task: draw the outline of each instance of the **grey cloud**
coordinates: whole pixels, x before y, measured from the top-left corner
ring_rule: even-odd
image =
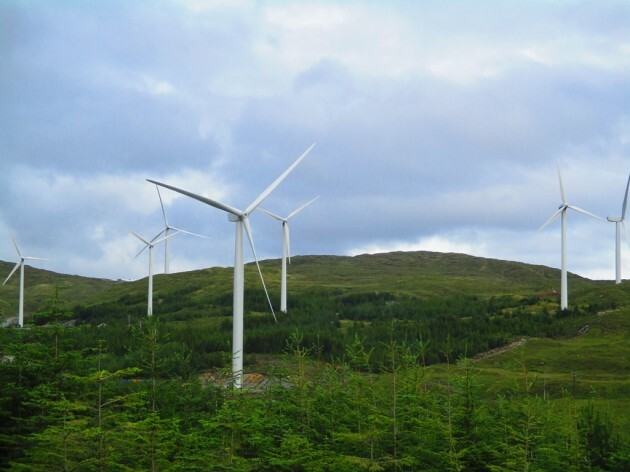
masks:
[[[161,230],[161,215],[153,188],[144,179],[183,175],[186,170],[209,174],[208,182],[182,177],[181,185],[210,195],[226,189],[227,203],[244,207],[313,142],[319,143],[310,155],[263,205],[280,214],[315,196],[323,197],[295,221],[295,249],[301,253],[337,254],[378,241],[418,241],[421,237],[470,238],[499,254],[530,262],[537,254],[554,262],[556,247],[539,241],[556,237],[557,227],[531,240],[519,234],[530,233],[550,215],[559,199],[554,165],[557,158],[567,170],[566,186],[576,204],[603,215],[618,211],[627,168],[630,88],[626,54],[628,6],[623,2],[534,2],[498,5],[494,2],[424,2],[420,5],[396,1],[385,6],[352,4],[364,16],[382,14],[402,25],[399,33],[414,54],[394,72],[368,68],[375,53],[348,44],[316,54],[309,50],[294,65],[276,50],[283,46],[265,26],[264,5],[192,13],[177,2],[42,3],[9,1],[0,6],[3,23],[0,86],[1,203],[0,236],[13,231],[36,251],[48,248],[57,255],[53,268],[72,272],[99,259],[106,274],[135,247],[113,248],[107,241],[124,241],[130,229],[146,235]],[[233,230],[222,212],[176,197],[166,206],[172,225],[211,236],[212,241],[180,239],[172,243],[183,264],[232,264]],[[252,221],[260,257],[279,256],[278,228],[259,214]],[[590,230],[592,222],[572,220],[585,234],[603,234],[581,270],[588,271],[605,249],[606,229]],[[142,276],[144,265],[135,264],[110,277]],[[9,239],[0,245],[0,258],[11,258]],[[443,59],[453,70],[430,69]],[[75,185],[59,186],[59,179],[70,179]],[[524,247],[509,248],[512,237]]]

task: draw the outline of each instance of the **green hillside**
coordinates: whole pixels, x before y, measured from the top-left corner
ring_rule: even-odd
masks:
[[[448,253],[420,252],[396,252],[352,257],[334,256],[295,256],[289,268],[289,314],[276,313],[277,324],[272,317],[254,264],[246,264],[245,329],[245,362],[251,364],[260,356],[281,354],[291,336],[297,332],[303,333],[305,344],[316,345],[320,358],[332,361],[344,358],[346,346],[358,337],[373,351],[372,368],[377,369],[386,354],[384,346],[391,338],[408,343],[431,341],[425,357],[430,364],[445,361],[444,344],[449,341],[453,356],[473,356],[523,337],[564,339],[572,336],[584,325],[592,324],[598,312],[630,305],[630,285],[592,280],[569,274],[570,308],[565,312],[559,312],[559,271],[548,267]],[[232,268],[211,268],[181,273],[154,276],[154,313],[164,324],[172,343],[191,350],[190,368],[197,371],[228,365],[231,341],[232,295]],[[63,307],[63,320],[72,319],[87,326],[108,325],[107,331],[83,332],[84,343],[90,344],[105,336],[114,355],[112,367],[121,367],[129,363],[125,352],[129,326],[146,319],[147,278],[131,282],[106,280],[64,275],[26,267],[26,323],[32,325],[34,312],[40,324],[46,322],[46,313],[55,296]],[[279,305],[280,260],[262,260],[261,266],[274,306]],[[0,307],[6,318],[17,311],[17,279],[0,288]],[[0,269],[10,270],[12,264],[0,263]]]
[[[350,257],[334,256],[306,256],[293,258],[290,268],[290,275],[295,286],[316,286],[354,290],[377,290],[411,294],[419,296],[430,296],[456,294],[473,294],[483,296],[510,294],[527,295],[559,288],[559,271],[547,267],[471,256],[463,254],[423,252],[398,252]],[[571,274],[571,282],[574,289],[593,287],[592,281]],[[277,265],[277,261],[267,261],[265,267]]]
[[[26,329],[0,329],[0,466],[18,470],[405,470],[628,470],[630,455],[630,286],[569,275],[569,310],[559,311],[559,271],[547,267],[461,255],[423,252],[352,256],[295,256],[289,268],[289,312],[272,317],[254,264],[246,265],[245,324],[245,391],[241,393],[223,387],[230,377],[232,317],[232,268],[214,268],[154,277],[154,318],[146,317],[147,279],[125,282],[62,275],[26,267]],[[267,260],[260,263],[274,304],[279,300],[280,260]],[[16,278],[0,289],[0,306],[5,316],[18,310]],[[0,270],[10,271],[13,265],[0,262]]]
[[[547,267],[450,253],[418,252],[397,252],[353,257],[337,256],[307,256],[293,257],[289,269],[289,290],[291,295],[316,289],[338,292],[387,292],[423,297],[435,297],[466,294],[481,296],[513,295],[517,296],[546,295],[553,298],[553,291],[559,291],[559,270]],[[25,310],[28,314],[38,309],[44,300],[53,296],[56,286],[61,291],[61,297],[73,305],[94,305],[124,299],[140,299],[146,291],[146,279],[130,282],[91,278],[56,273],[27,266],[25,268]],[[154,293],[156,299],[185,291],[191,307],[198,306],[204,298],[224,296],[232,289],[232,268],[211,268],[165,276],[159,274],[154,277]],[[587,303],[599,296],[611,297],[620,302],[628,302],[630,295],[608,282],[596,282],[569,273],[570,302]],[[17,311],[19,274],[14,274],[11,280],[0,288],[0,309],[7,316]],[[262,260],[261,265],[267,286],[277,299],[280,282],[280,260]],[[246,268],[246,287],[257,291],[261,286],[254,264],[248,264]],[[0,261],[0,274],[9,273],[15,264]]]
[[[30,313],[38,309],[45,300],[53,296],[56,286],[67,300],[79,302],[100,297],[110,289],[122,283],[104,279],[92,278],[75,275],[60,274],[55,272],[34,268],[26,264],[24,269],[25,275],[25,313]],[[19,268],[5,285],[0,285],[0,312],[8,317],[17,313],[19,292],[20,273]],[[4,280],[15,266],[15,263],[0,261],[0,277]]]

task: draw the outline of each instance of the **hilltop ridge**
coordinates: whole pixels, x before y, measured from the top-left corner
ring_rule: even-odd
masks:
[[[465,254],[422,251],[406,252],[392,252],[351,256],[323,255],[293,256],[288,270],[289,294],[316,289],[349,292],[382,291],[423,297],[462,294],[484,296],[546,294],[553,297],[560,287],[559,270],[545,266],[473,256]],[[142,301],[142,294],[146,294],[146,278],[133,281],[114,280],[57,273],[25,265],[25,310],[32,313],[58,289],[61,297],[73,305],[94,305],[129,297]],[[163,292],[188,291],[194,296],[190,287],[196,287],[196,291],[229,294],[232,288],[232,268],[213,267],[166,275],[158,274],[154,276],[154,294],[158,299]],[[617,297],[626,298],[611,282],[591,280],[574,274],[569,274],[571,300],[578,300],[586,294],[607,287]],[[19,276],[14,275],[12,280],[0,288],[0,309],[6,317],[17,310]],[[280,259],[268,259],[259,262],[271,294],[279,291],[280,279]],[[261,288],[254,264],[249,262],[246,266],[246,288],[254,290]],[[0,261],[0,274],[9,273],[15,263]]]

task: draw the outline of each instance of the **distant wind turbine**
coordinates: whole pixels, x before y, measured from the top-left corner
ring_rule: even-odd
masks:
[[[149,250],[149,265],[148,288],[148,293],[147,316],[153,316],[153,247],[163,241],[167,241],[171,237],[179,233],[179,231],[174,232],[157,240],[155,239],[148,241],[140,236],[136,233],[132,231],[131,233],[137,238],[145,244],[145,245],[142,249],[136,256],[137,258],[147,247]]]
[[[154,241],[156,240],[163,234],[168,237],[171,231],[175,231],[199,237],[209,239],[205,236],[201,235],[170,226],[168,222],[164,206],[158,186],[156,184],[156,190],[157,190],[163,216],[164,222],[164,228],[151,240]],[[164,269],[164,273],[169,275],[170,271],[169,248],[169,243],[168,239],[163,239],[165,248]]]
[[[19,260],[3,283],[3,286],[9,280],[19,267],[20,269],[19,303],[18,320],[18,324],[21,329],[24,324],[24,266],[25,260],[48,260],[43,258],[28,256],[23,256],[14,238],[12,238]]]
[[[162,183],[152,180],[146,179],[150,182],[160,186],[165,187],[228,213],[228,220],[235,223],[235,251],[233,297],[233,339],[232,346],[233,352],[232,367],[234,387],[238,389],[242,387],[243,360],[244,354],[243,346],[244,330],[244,273],[243,250],[243,229],[245,230],[272,313],[275,319],[275,314],[267,291],[255,251],[249,219],[250,215],[306,156],[316,144],[312,144],[295,162],[256,198],[244,211],[226,204]]]
[[[621,283],[621,243],[620,238],[621,234],[621,226],[623,226],[625,233],[625,218],[627,206],[628,192],[630,185],[630,176],[629,176],[624,196],[622,207],[621,217],[607,217],[607,221],[615,223],[616,231],[615,261],[616,273],[616,282],[617,284]],[[626,235],[627,238],[627,232]]]
[[[315,197],[292,212],[285,219],[275,214],[261,208],[258,208],[258,210],[277,220],[282,221],[282,258],[281,287],[281,306],[280,310],[285,313],[287,312],[287,259],[290,264],[291,253],[290,248],[289,220],[320,197]]]
[[[562,180],[559,164],[557,166],[560,190],[562,202],[558,209],[536,232],[540,231],[561,215],[561,300],[560,307],[562,310],[567,309],[568,305],[567,277],[566,262],[566,211],[569,209],[579,212],[591,217],[604,221],[602,218],[578,207],[568,204],[565,195]]]

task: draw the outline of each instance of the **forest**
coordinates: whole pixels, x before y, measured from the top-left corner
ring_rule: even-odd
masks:
[[[277,313],[277,324],[269,314],[263,290],[249,287],[246,292],[245,386],[241,391],[231,387],[231,295],[228,283],[208,291],[200,278],[185,274],[157,288],[155,317],[146,317],[146,297],[140,282],[93,299],[73,297],[70,285],[54,284],[28,318],[26,328],[0,329],[0,466],[3,470],[126,471],[138,470],[329,471],[397,471],[630,470],[628,343],[630,327],[626,288],[585,282],[570,310],[558,310],[557,297],[513,284],[501,291],[477,284],[477,289],[460,290],[444,281],[445,290],[428,294],[397,290],[383,277],[381,290],[373,290],[358,279],[346,285],[322,286],[305,281],[295,288],[288,313]],[[515,340],[519,347],[499,352]]]

